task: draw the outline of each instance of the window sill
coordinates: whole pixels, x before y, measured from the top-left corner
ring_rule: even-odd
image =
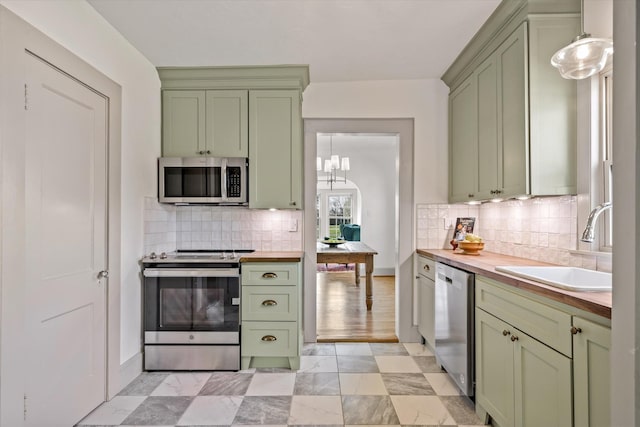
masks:
[[[612,256],[612,252],[595,251],[581,250],[569,250],[569,254],[570,253],[574,255],[591,256],[606,258],[611,258]]]

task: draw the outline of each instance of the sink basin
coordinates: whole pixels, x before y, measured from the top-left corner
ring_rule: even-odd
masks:
[[[574,267],[556,266],[496,266],[495,270],[532,280],[563,289],[575,291],[611,291],[612,287],[612,281],[611,274],[597,271]]]

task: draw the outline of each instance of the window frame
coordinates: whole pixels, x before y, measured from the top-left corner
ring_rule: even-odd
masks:
[[[322,239],[326,236],[330,236],[329,232],[330,226],[330,221],[328,201],[329,197],[333,195],[351,195],[351,223],[358,223],[359,219],[358,204],[358,190],[355,188],[350,188],[348,189],[320,189],[317,193],[317,201],[320,201],[316,205],[316,214],[319,224],[316,228],[316,232],[318,240]]]
[[[600,202],[612,202],[613,189],[612,184],[612,176],[613,162],[612,151],[613,140],[612,127],[613,101],[612,97],[613,91],[613,70],[610,65],[598,75],[599,83],[600,130],[599,141],[598,140],[600,160],[602,170],[599,193],[601,194]],[[612,213],[610,209],[603,212],[601,220],[600,235],[600,239],[598,243],[599,250],[605,252],[612,252],[613,247],[612,220]]]

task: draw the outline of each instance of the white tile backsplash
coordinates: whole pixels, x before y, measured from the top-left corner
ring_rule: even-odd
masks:
[[[577,202],[575,196],[534,198],[522,201],[514,200],[498,203],[487,203],[477,206],[460,205],[424,204],[417,205],[416,212],[417,223],[416,238],[418,248],[433,249],[451,248],[449,242],[453,234],[453,225],[457,217],[471,216],[476,218],[474,233],[482,236],[485,242],[485,250],[493,252],[562,265],[568,265],[611,272],[611,257],[607,255],[576,253],[578,235],[577,224]]]
[[[297,251],[302,250],[303,211],[281,211],[253,210],[243,207],[199,206],[177,206],[158,203],[156,197],[146,197],[145,202],[145,254],[152,252],[166,252],[178,249],[252,249],[264,251]],[[297,231],[288,231],[294,219],[297,223]]]
[[[154,252],[158,253],[171,251],[176,248],[177,235],[176,208],[174,205],[160,204],[155,197],[145,197],[144,202],[144,253],[147,254]]]

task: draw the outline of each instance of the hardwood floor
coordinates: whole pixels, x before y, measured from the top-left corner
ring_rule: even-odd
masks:
[[[317,274],[317,342],[399,342],[395,332],[395,276],[373,276],[373,306],[371,311],[366,311],[364,277],[362,277],[360,285],[356,287],[354,272],[326,272]]]

